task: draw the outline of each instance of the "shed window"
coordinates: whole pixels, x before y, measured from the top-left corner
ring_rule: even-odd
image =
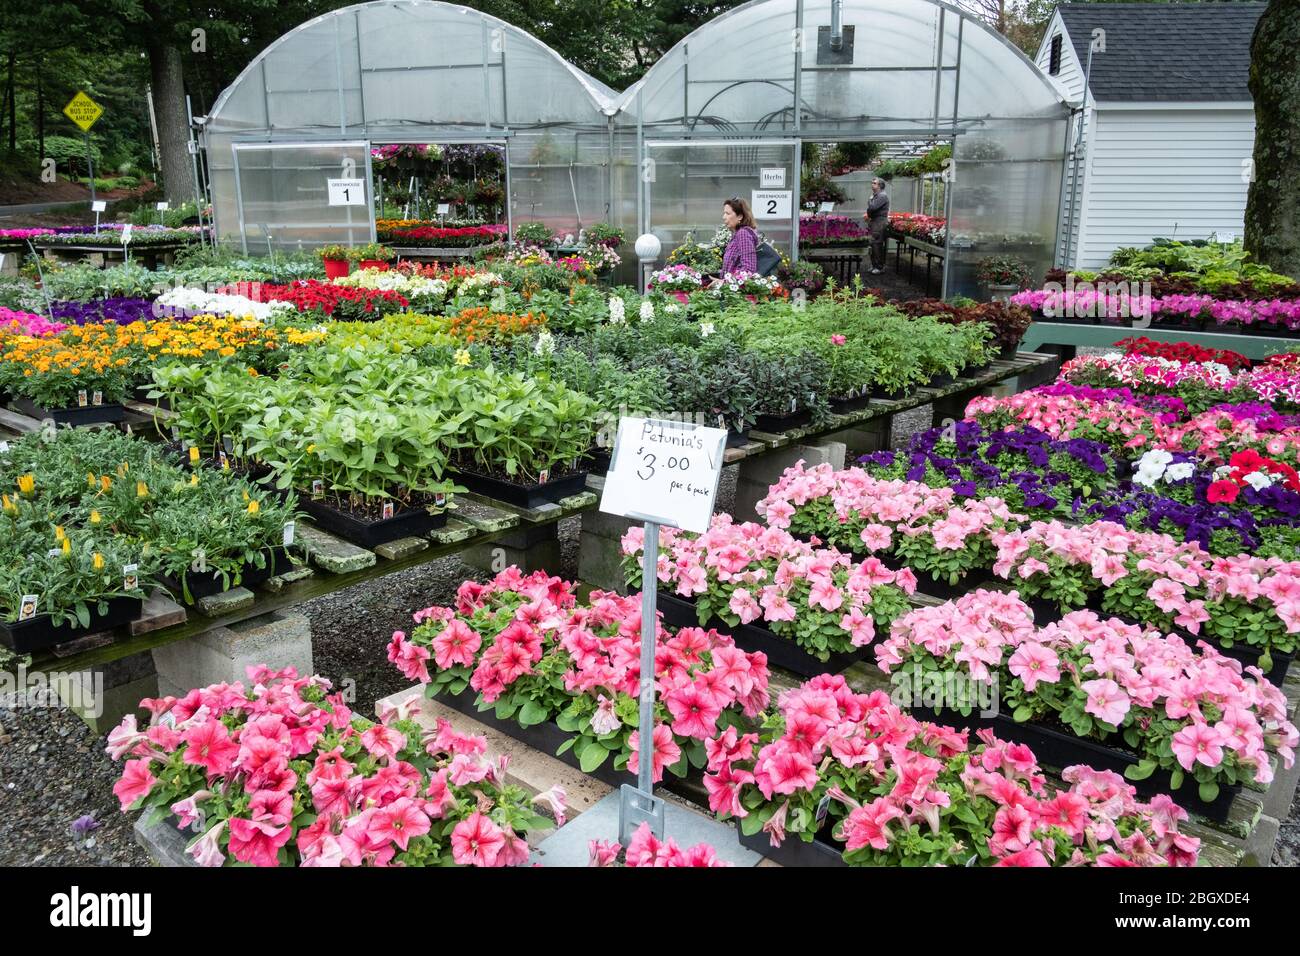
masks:
[[[1057,75],[1060,73],[1063,41],[1062,35],[1058,34],[1052,37],[1051,43],[1049,65],[1048,71],[1050,75]]]

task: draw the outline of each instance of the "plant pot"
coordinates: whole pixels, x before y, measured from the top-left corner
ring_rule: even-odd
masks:
[[[955,383],[955,376],[945,373],[932,376],[928,383],[927,387],[934,388],[943,387]]]
[[[806,842],[794,834],[788,834],[779,847],[771,847],[769,835],[761,831],[751,836],[738,832],[738,839],[742,846],[785,867],[848,867],[843,858],[843,846],[824,841],[820,832],[811,842]]]
[[[185,603],[193,603],[202,598],[225,592],[220,574],[215,572],[203,573],[194,572],[187,574],[184,582],[178,577],[168,575],[163,581],[171,592],[183,600],[187,585],[190,599]],[[265,548],[262,553],[267,557],[264,568],[258,568],[248,561],[242,567],[238,583],[232,576],[230,587],[241,587],[250,589],[261,584],[277,573],[282,573],[292,567],[284,547]]]
[[[997,358],[1002,361],[1010,361],[1015,359],[1018,353],[1019,347],[1019,343],[1009,345],[1003,345],[1000,349]]]
[[[852,397],[839,397],[831,398],[829,402],[832,412],[836,414],[848,414],[866,409],[870,404],[872,396],[869,391],[868,393]]]
[[[135,389],[134,396],[135,400],[147,404],[155,405],[157,408],[170,411],[171,407],[169,400],[164,396],[154,399],[149,399],[148,394],[152,389],[152,385],[140,385]]]
[[[41,614],[29,620],[11,623],[0,622],[0,643],[17,653],[30,653],[68,642],[90,634],[112,629],[136,620],[141,616],[144,603],[142,599],[123,596],[109,599],[107,613],[101,616],[95,613],[96,608],[92,607],[91,621],[89,627],[65,626],[54,627],[50,614]]]
[[[545,483],[521,484],[477,473],[464,471],[451,471],[448,476],[469,490],[488,498],[528,509],[534,509],[548,503],[556,503],[563,498],[581,493],[585,489],[587,470],[579,470]]]
[[[750,430],[736,431],[728,428],[727,438],[725,446],[729,448],[736,448],[745,446],[751,442],[750,434]]]
[[[986,374],[992,371],[992,365],[990,361],[977,366],[968,366],[961,372],[961,377],[966,378],[975,378]]]
[[[586,469],[590,474],[603,475],[607,473],[611,463],[612,455],[611,450],[594,447],[588,451],[585,459]]]
[[[1000,285],[991,284],[986,286],[987,292],[991,301],[1000,302],[1007,302],[1012,296],[1021,291],[1019,286],[1014,284]]]
[[[324,268],[326,279],[331,279],[342,278],[348,276],[350,268],[348,260],[344,259],[323,259],[322,262]]]
[[[906,398],[909,393],[908,389],[891,389],[887,387],[879,385],[873,385],[869,392],[869,398],[886,400],[887,401],[898,401]]]
[[[917,592],[945,600],[956,598],[987,584],[991,583],[993,579],[981,569],[976,568],[965,574],[955,586],[944,579],[936,577],[930,573],[913,569],[917,582]]]
[[[371,259],[364,259],[359,262],[359,268],[374,270],[383,272],[389,270],[389,265],[385,260]]]
[[[852,652],[833,654],[825,661],[821,661],[799,647],[793,639],[778,636],[764,626],[755,623],[732,626],[716,617],[702,626],[731,634],[737,646],[748,652],[761,651],[767,655],[769,665],[778,666],[806,678],[843,671],[858,661],[872,659],[869,647],[856,649]],[[700,627],[696,604],[677,595],[660,591],[657,596],[657,602],[665,623],[677,627]]]
[[[680,303],[684,305],[689,302],[689,297],[688,293],[680,291],[671,291],[671,292],[666,293],[674,298]]]
[[[311,498],[309,494],[299,492],[299,507],[310,516],[313,522],[321,529],[367,549],[404,537],[418,537],[445,525],[447,518],[446,512],[433,513],[425,508],[414,508],[398,511],[389,519],[368,520],[336,508],[322,500]]]
[[[126,410],[122,404],[88,405],[84,407],[76,406],[58,409],[47,409],[34,403],[28,399],[19,397],[13,400],[13,407],[23,414],[40,421],[51,419],[57,424],[75,426],[104,423],[115,423],[124,421]]]
[[[808,409],[791,414],[778,416],[770,415],[758,415],[753,428],[763,432],[777,434],[810,424],[813,414]]]
[[[1047,725],[1031,722],[1017,723],[1004,713],[992,718],[991,726],[995,735],[1004,740],[1021,743],[1030,747],[1041,766],[1059,770],[1081,764],[1100,770],[1109,770],[1123,775],[1125,770],[1139,762],[1137,756],[1111,747],[1101,742],[1082,738]],[[1233,802],[1241,789],[1240,785],[1221,784],[1218,796],[1211,802],[1202,802],[1197,792],[1195,780],[1189,777],[1179,789],[1172,789],[1170,771],[1158,769],[1145,780],[1126,780],[1143,800],[1162,793],[1171,795],[1183,808],[1216,822],[1226,821]]]

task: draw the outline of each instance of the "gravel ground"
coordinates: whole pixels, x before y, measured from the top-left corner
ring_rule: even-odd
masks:
[[[129,818],[119,813],[112,788],[119,771],[103,751],[104,738],[95,736],[72,713],[59,708],[8,709],[0,709],[0,865],[140,866],[150,862],[134,841]],[[466,579],[486,580],[490,575],[451,557],[311,601],[300,608],[311,620],[316,671],[337,682],[355,682],[355,710],[372,714],[375,701],[410,685],[386,660],[385,648],[394,630],[408,628],[412,612],[435,603],[450,603],[459,584]],[[1300,866],[1300,799],[1282,826],[1273,865]],[[579,518],[561,522],[562,565],[555,572],[569,578],[577,577]],[[892,444],[900,445],[911,432],[931,426],[931,409],[927,406],[897,416]],[[718,500],[718,509],[729,510],[735,494],[736,468],[724,469]],[[83,839],[71,835],[72,821],[90,813],[101,826]]]

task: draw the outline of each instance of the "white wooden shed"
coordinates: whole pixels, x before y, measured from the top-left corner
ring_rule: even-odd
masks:
[[[1206,238],[1212,233],[1241,235],[1254,143],[1254,107],[1247,85],[1252,34],[1266,2],[1204,2],[1200,3],[1064,3],[1055,9],[1035,60],[1071,103],[1083,106],[1072,125],[1063,196],[1058,261],[1067,267],[1093,269],[1103,266],[1116,247],[1148,245],[1153,237]]]

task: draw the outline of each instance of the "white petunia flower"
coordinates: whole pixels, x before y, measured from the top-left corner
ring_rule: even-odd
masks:
[[[1191,478],[1194,473],[1194,467],[1192,463],[1188,462],[1169,465],[1165,472],[1165,478],[1170,481],[1179,481]]]

